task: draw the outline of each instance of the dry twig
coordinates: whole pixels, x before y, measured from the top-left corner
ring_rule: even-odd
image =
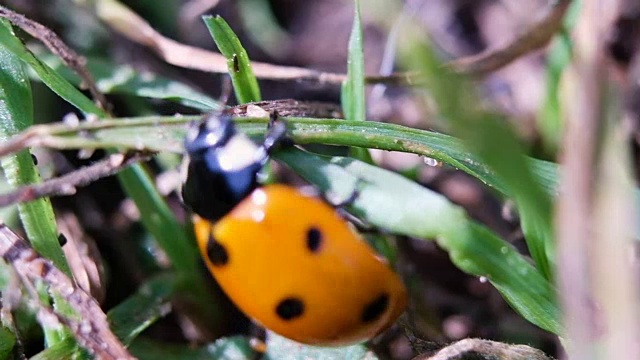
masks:
[[[513,345],[481,339],[464,339],[443,348],[433,355],[419,355],[412,360],[457,360],[464,359],[471,355],[475,355],[474,358],[483,359],[522,360],[551,360],[541,351],[531,347],[523,345]]]
[[[228,73],[227,61],[221,54],[192,46],[185,45],[164,36],[153,29],[149,23],[122,4],[113,0],[101,0],[96,3],[96,13],[99,18],[114,30],[130,40],[150,48],[168,63],[176,66],[208,72],[221,73]],[[298,67],[276,65],[267,63],[253,61],[251,65],[255,76],[262,79],[283,80],[312,81],[330,84],[340,84],[347,79],[346,74],[332,73]],[[386,76],[370,76],[366,79],[368,83],[413,84],[419,79],[419,75],[415,73],[399,73]]]
[[[460,73],[475,75],[484,75],[504,67],[518,58],[533,51],[541,48],[546,45],[562,26],[563,19],[566,12],[571,3],[571,0],[559,0],[553,2],[533,25],[509,43],[501,47],[486,50],[485,52],[453,61],[447,64],[447,66]]]
[[[59,177],[45,181],[39,184],[27,185],[5,194],[0,194],[0,207],[4,207],[15,203],[31,201],[38,198],[52,196],[71,195],[75,194],[77,187],[87,185],[94,181],[104,177],[110,176],[138,161],[149,159],[149,154],[134,153],[133,155],[117,154],[111,155],[107,158],[89,166],[79,169]]]
[[[58,294],[68,302],[76,312],[78,316],[68,317],[40,302],[41,309],[46,314],[53,315],[60,323],[64,324],[70,328],[79,344],[101,359],[133,359],[124,346],[110,330],[106,316],[100,307],[92,297],[76,286],[74,282],[48,260],[37,254],[26,241],[22,239],[4,224],[0,222],[0,254],[7,263],[11,264],[27,289],[34,289],[36,282],[42,281],[54,292]],[[37,295],[33,294],[36,300]]]

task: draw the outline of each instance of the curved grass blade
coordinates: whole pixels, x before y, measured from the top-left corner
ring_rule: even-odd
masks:
[[[415,41],[407,58],[413,66],[424,73],[429,93],[434,99],[440,112],[451,125],[453,130],[464,142],[465,146],[495,172],[495,176],[501,181],[517,204],[523,230],[529,251],[544,276],[548,279],[553,279],[554,239],[554,230],[552,224],[552,200],[535,181],[522,145],[504,117],[496,112],[484,110],[475,88],[469,80],[443,67],[430,46],[419,41]]]
[[[107,117],[107,114],[76,88],[67,81],[55,71],[35,57],[24,45],[7,27],[0,26],[0,42],[5,48],[31,67],[37,73],[39,78],[53,91],[71,104],[75,106],[81,111],[86,114],[94,114],[103,118]]]
[[[249,360],[258,358],[258,356],[253,350],[247,338],[238,336],[236,337],[223,338],[205,346],[198,348],[190,348],[186,346],[174,345],[142,338],[133,342],[129,348],[132,354],[141,360],[164,359],[197,360]]]
[[[341,101],[346,120],[366,121],[365,69],[363,41],[363,32],[360,13],[360,5],[359,0],[354,0],[354,19],[348,47],[347,78],[342,84],[341,93]],[[350,149],[350,155],[365,162],[374,163],[367,148],[361,148],[355,147]]]
[[[143,331],[159,319],[167,314],[170,309],[170,298],[176,289],[176,282],[174,277],[169,275],[164,275],[155,278],[142,285],[137,292],[115,307],[107,314],[110,325],[113,331],[120,340],[127,346]]]
[[[369,350],[362,344],[334,348],[326,347],[319,347],[306,345],[295,342],[278,335],[272,332],[268,332],[267,343],[267,351],[264,357],[265,360],[277,360],[281,359],[294,360],[314,359],[319,360],[347,359],[358,360],[377,360],[378,358],[374,353]]]
[[[8,359],[11,352],[16,342],[16,339],[13,333],[6,327],[0,326],[0,359]]]
[[[560,92],[561,79],[565,69],[570,64],[573,53],[573,46],[570,33],[576,22],[581,9],[581,1],[574,1],[569,8],[566,16],[564,20],[563,29],[556,35],[551,44],[549,52],[547,56],[546,77],[546,87],[545,98],[538,117],[537,125],[546,152],[551,155],[555,154],[560,143],[560,138],[563,132],[563,125]]]
[[[87,351],[78,346],[75,340],[71,337],[68,337],[60,342],[50,347],[30,358],[30,360],[51,360],[68,359],[87,360],[92,358]]]
[[[333,119],[286,118],[291,138],[297,144],[329,144],[347,146],[357,146],[384,150],[405,152],[430,157],[468,173],[508,197],[513,197],[508,188],[501,179],[473,154],[466,149],[460,140],[451,136],[430,131],[410,128],[398,125],[365,121],[361,122]],[[61,149],[96,148],[118,147],[123,150],[134,149],[181,153],[187,123],[199,119],[195,116],[175,117],[155,117],[148,117],[105,120],[81,124],[77,127],[58,125],[40,126],[41,133],[48,134],[44,145]],[[532,180],[551,198],[557,194],[558,178],[558,164],[525,156],[525,161],[531,169]],[[257,139],[263,138],[268,120],[261,118],[239,118],[235,120],[240,130]],[[640,189],[635,190],[636,203],[640,204]],[[640,222],[635,233],[636,239],[640,240]],[[81,130],[90,133],[91,137],[77,135]]]
[[[0,141],[4,141],[33,125],[33,110],[31,89],[26,75],[22,70],[22,64],[12,52],[2,45],[5,41],[0,41]],[[58,233],[54,213],[48,198],[44,198],[19,205],[19,214],[30,242],[36,251],[53,262],[60,269],[68,275],[71,273],[58,240]],[[29,150],[25,149],[11,156],[2,159],[1,163],[8,182],[15,187],[41,182],[39,173]],[[4,21],[0,21],[0,39],[16,39],[11,33],[10,26]]]
[[[214,17],[206,16],[203,19],[221,53],[226,57],[228,67],[236,97],[239,103],[244,103],[260,101],[261,97],[259,86],[251,67],[251,63],[247,54],[236,35],[223,18],[219,16]]]
[[[559,321],[560,317],[553,286],[509,243],[500,239],[487,229],[470,221],[461,207],[452,204],[443,196],[427,189],[399,175],[353,159],[336,157],[330,158],[317,156],[293,149],[280,152],[275,155],[304,178],[325,192],[329,191],[342,198],[346,198],[357,189],[359,195],[350,208],[355,215],[363,217],[369,223],[396,233],[424,239],[434,239],[443,248],[447,250],[453,262],[462,270],[473,275],[486,277],[521,315],[531,322],[548,331],[559,334],[563,331]]]
[[[162,275],[149,281],[141,286],[136,293],[109,311],[107,316],[112,330],[125,345],[129,345],[141,332],[152,324],[169,310],[168,305],[169,298],[175,289],[175,280],[172,276]],[[58,359],[66,359],[74,357],[78,359],[90,359],[89,353],[78,347],[72,336],[30,358],[35,360]]]
[[[341,100],[345,119],[351,120],[366,121],[365,81],[364,61],[363,38],[363,33],[360,14],[360,6],[358,0],[353,1],[355,9],[352,29],[349,41],[347,71],[347,78],[342,86]]]
[[[217,101],[182,83],[156,74],[146,72],[142,73],[127,65],[118,65],[105,59],[89,57],[87,61],[87,67],[95,79],[98,90],[106,94],[118,94],[165,100],[174,102],[204,111],[220,110],[224,107]],[[67,68],[59,58],[51,54],[46,53],[43,48],[38,47],[33,50],[39,58],[46,64],[76,86],[80,85],[80,79],[74,72]],[[38,76],[34,77],[39,80]]]
[[[202,274],[196,266],[199,256],[195,248],[195,242],[189,238],[156,188],[153,182],[142,166],[134,164],[130,168],[123,170],[117,176],[128,196],[133,199],[141,213],[141,220],[144,225],[166,251],[177,273],[182,286],[185,290],[183,294],[189,298],[189,302],[201,310],[202,318],[214,324],[219,315],[217,309],[211,304],[216,302],[201,284],[205,283]],[[44,83],[57,94],[86,114],[93,114],[103,118],[108,117],[106,113],[60,75],[38,59],[14,36],[6,29],[0,28],[0,44],[10,44],[9,50],[14,53],[24,62],[30,65]]]

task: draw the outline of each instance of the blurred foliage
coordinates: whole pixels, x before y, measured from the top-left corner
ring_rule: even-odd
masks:
[[[508,116],[487,104],[475,82],[444,67],[435,48],[412,23],[399,35],[402,48],[398,57],[407,70],[420,70],[422,82],[414,93],[428,98],[434,116],[446,125],[451,135],[395,124],[367,121],[365,72],[365,29],[357,0],[347,48],[346,80],[340,90],[345,119],[285,118],[291,139],[304,148],[279,151],[273,158],[323,192],[345,197],[357,190],[359,196],[347,209],[369,226],[389,233],[432,242],[447,253],[454,266],[468,274],[486,279],[523,318],[557,337],[564,333],[555,284],[555,234],[553,215],[555,196],[558,191],[558,165],[531,157]],[[87,65],[99,88],[114,101],[113,117],[80,90],[83,81],[60,60],[38,45],[25,45],[4,22],[0,29],[0,139],[5,141],[33,124],[33,100],[25,69],[32,80],[44,83],[51,91],[86,117],[99,117],[95,122],[82,121],[76,127],[46,126],[39,129],[52,148],[69,150],[144,151],[161,152],[160,156],[182,152],[182,142],[187,124],[199,117],[187,115],[195,111],[219,111],[225,106],[197,87],[202,83],[184,80],[170,71],[143,71],[103,54],[88,57]],[[182,359],[249,359],[257,356],[248,336],[227,336],[232,318],[219,291],[210,284],[198,256],[188,219],[175,194],[175,186],[161,193],[155,177],[161,170],[172,171],[177,159],[158,158],[147,164],[135,166],[119,174],[120,187],[138,208],[135,217],[158,244],[158,265],[135,275],[137,291],[110,302],[108,315],[114,332],[141,359],[165,356]],[[420,183],[417,169],[411,179],[375,165],[368,149],[405,152],[434,159],[453,169],[461,170],[492,189],[487,192],[504,200],[513,199],[526,244],[522,252],[495,230],[468,215],[466,209]],[[203,21],[227,63],[237,103],[249,103],[272,97],[270,85],[256,80],[248,53],[234,29],[221,16],[205,16]],[[559,147],[562,106],[558,95],[562,74],[572,59],[569,33],[580,6],[573,6],[562,32],[556,37],[549,54],[545,99],[537,123],[548,157],[552,158]],[[57,237],[53,211],[47,198],[20,205],[21,220],[32,246],[62,269],[68,271]],[[266,358],[336,358],[375,359],[374,344],[363,344],[337,349],[325,349],[295,344],[274,334],[268,335]],[[177,13],[181,3],[175,0],[158,7],[151,1],[136,2],[135,9],[168,37],[178,33]],[[31,154],[25,149],[2,159],[4,173],[11,187],[40,182]],[[268,33],[261,34],[254,28],[247,31],[265,50],[285,43],[282,24],[273,23],[285,15],[275,12],[257,17],[270,24]],[[53,340],[34,358],[89,357],[71,338]],[[268,119],[249,117],[236,120],[239,129],[258,141],[264,136]],[[0,327],[0,358],[12,351],[15,335],[10,327]],[[154,326],[170,326],[181,336],[174,342],[155,339]],[[350,157],[327,156],[326,146],[350,147]],[[186,322],[192,325],[202,346],[187,345]],[[269,5],[259,0],[244,0],[242,13],[249,14],[249,4]],[[398,268],[411,267],[401,253],[397,258]],[[79,9],[79,5],[60,1],[65,6]],[[385,240],[380,248],[394,249]],[[126,235],[113,242],[132,240]]]

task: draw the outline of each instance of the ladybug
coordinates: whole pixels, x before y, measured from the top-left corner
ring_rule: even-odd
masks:
[[[407,302],[407,292],[400,279],[339,214],[335,208],[322,199],[292,187],[278,184],[259,186],[258,173],[268,160],[269,154],[285,137],[286,127],[282,121],[272,121],[270,130],[261,146],[255,144],[243,134],[237,132],[230,116],[210,114],[187,134],[185,145],[190,161],[183,195],[185,202],[194,212],[195,233],[200,251],[208,268],[227,295],[244,313],[263,326],[281,335],[302,343],[325,346],[339,346],[365,341],[389,327],[403,312]]]

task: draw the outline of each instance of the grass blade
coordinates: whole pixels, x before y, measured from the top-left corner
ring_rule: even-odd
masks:
[[[33,110],[31,90],[28,79],[22,69],[22,63],[4,46],[0,44],[0,141],[4,141],[33,125]],[[29,240],[36,251],[53,262],[60,269],[70,276],[70,271],[58,240],[58,233],[54,213],[48,198],[44,198],[27,203],[19,204],[19,210],[20,216]],[[41,180],[30,151],[25,149],[9,157],[3,158],[1,162],[7,180],[14,188],[30,184],[39,183]],[[6,21],[0,21],[0,38],[5,37],[12,32]]]
[[[287,339],[272,332],[268,332],[266,360],[291,359],[341,359],[364,360],[378,360],[377,356],[365,346],[361,344],[334,348],[304,345]]]
[[[168,343],[154,341],[142,338],[137,340],[131,344],[130,351],[137,357],[142,360],[149,359],[170,359],[193,360],[203,360],[207,359],[216,360],[248,360],[257,358],[257,354],[253,350],[247,337],[236,337],[223,338],[205,346],[193,349],[183,346],[166,344]]]
[[[152,73],[141,73],[128,65],[118,65],[105,59],[88,57],[87,62],[87,67],[95,79],[98,90],[106,94],[119,94],[171,101],[203,111],[219,110],[224,107],[216,100],[180,82]],[[35,48],[35,52],[43,62],[76,86],[80,85],[80,79],[75,73],[65,66],[59,58],[46,52],[41,48]]]
[[[488,166],[507,189],[509,194],[516,202],[528,248],[538,267],[547,279],[552,279],[554,252],[554,232],[552,224],[552,200],[535,181],[521,143],[503,116],[482,108],[481,102],[474,86],[467,79],[444,68],[428,45],[415,42],[411,49],[412,53],[407,56],[413,63],[413,67],[418,69],[424,73],[429,92],[434,99],[441,114],[449,121],[454,131],[471,151]]]
[[[555,154],[559,145],[563,131],[563,125],[560,92],[561,79],[565,69],[570,63],[572,58],[573,48],[570,31],[574,26],[581,8],[581,1],[575,1],[569,8],[564,21],[563,29],[553,40],[551,44],[549,53],[547,57],[546,86],[545,98],[538,117],[537,126],[542,139],[544,148],[547,153],[551,155]]]
[[[366,121],[365,69],[364,58],[363,33],[360,11],[360,5],[359,0],[354,0],[354,19],[348,47],[347,78],[342,85],[341,100],[343,110],[346,120]],[[373,162],[368,149],[353,147],[349,150],[353,157],[373,164]]]
[[[166,275],[161,275],[149,281],[141,286],[136,293],[109,311],[107,315],[112,330],[125,345],[129,345],[140,333],[151,325],[168,311],[168,299],[175,290],[176,281],[173,277]],[[65,359],[75,357],[79,359],[90,359],[89,353],[78,347],[72,336],[50,347],[31,358],[32,360]]]
[[[69,337],[51,347],[50,347],[30,358],[30,360],[48,360],[71,359],[83,360],[87,359],[91,359],[90,355],[83,349],[79,347],[75,341],[72,337]]]
[[[345,119],[351,120],[366,121],[365,80],[363,38],[363,33],[361,21],[359,0],[354,0],[355,11],[354,16],[353,25],[349,41],[347,71],[347,80],[343,83],[341,100]]]
[[[16,342],[16,339],[13,333],[8,329],[0,325],[0,358],[4,359],[8,359],[11,352]]]
[[[173,277],[164,275],[157,277],[149,281],[138,289],[136,293],[115,307],[107,314],[111,327],[120,340],[127,346],[143,331],[169,311],[169,299],[175,290],[176,281]]]
[[[226,58],[229,71],[238,103],[245,103],[258,101],[262,100],[257,80],[254,75],[248,55],[235,34],[223,18],[219,16],[214,17],[206,16],[203,19],[211,34],[219,50]]]
[[[562,332],[554,288],[511,244],[502,240],[485,228],[470,221],[462,208],[452,204],[446,198],[419,185],[399,175],[350,158],[329,158],[316,156],[296,150],[279,152],[276,156],[304,178],[319,188],[345,198],[357,188],[359,195],[350,209],[355,215],[360,216],[373,225],[401,234],[424,239],[435,239],[441,247],[447,250],[453,262],[462,270],[473,275],[486,277],[521,315],[531,322],[548,331],[558,334]]]
[[[5,48],[31,67],[37,73],[39,78],[53,91],[71,104],[75,106],[81,111],[86,114],[94,114],[104,118],[107,114],[76,88],[67,81],[55,71],[35,57],[11,31],[8,27],[0,26],[0,42]]]
[[[189,298],[188,302],[201,310],[203,321],[214,323],[219,315],[216,308],[210,304],[215,301],[204,286],[200,286],[204,282],[203,275],[196,266],[199,256],[195,248],[195,241],[187,236],[183,229],[156,188],[153,182],[142,166],[137,163],[120,172],[117,176],[128,196],[133,199],[141,213],[141,219],[143,224],[166,251],[178,275],[180,285],[185,291],[181,293],[185,298]],[[83,112],[89,114],[93,114],[105,118],[107,114],[59,74],[38,59],[9,31],[0,27],[0,44],[9,44],[9,50],[17,55],[21,60],[30,65],[44,83],[56,93]]]

